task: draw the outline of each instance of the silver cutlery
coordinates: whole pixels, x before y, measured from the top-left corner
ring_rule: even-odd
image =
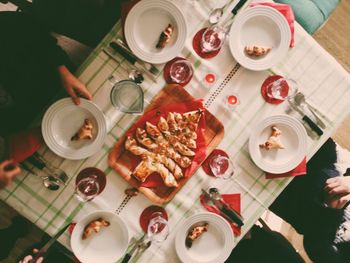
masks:
[[[48,250],[55,242],[66,230],[70,225],[72,223],[69,223],[66,225],[55,234],[35,255],[33,259],[32,259],[27,263],[36,263],[39,258],[42,257],[43,257]]]
[[[62,183],[53,176],[49,175],[42,176],[37,173],[32,169],[24,162],[21,162],[20,165],[23,169],[41,179],[42,179],[43,185],[48,189],[52,191],[55,191],[59,189],[61,184]]]
[[[215,206],[219,209],[220,213],[220,215],[224,217],[225,219],[238,226],[240,226],[244,225],[243,220],[243,219],[239,213],[238,213],[228,206],[214,198],[213,197],[213,196],[203,189],[202,188],[202,192],[206,199],[208,200]]]
[[[37,159],[38,160],[43,164],[45,170],[45,167],[57,180],[61,181],[63,185],[67,185],[66,184],[69,178],[67,174],[61,169],[51,164],[41,155],[38,152],[34,153],[34,155]]]
[[[299,92],[298,92],[294,98],[295,103],[299,106],[306,105],[315,118],[317,123],[324,129],[327,127],[320,117],[316,114],[315,109],[315,108],[311,106],[311,105],[307,103],[306,99],[303,93]]]
[[[323,133],[322,129],[307,116],[301,109],[292,102],[289,99],[288,101],[290,108],[297,112],[302,116],[302,120],[306,122],[312,130],[316,132],[318,134],[316,135],[322,136],[323,134]]]
[[[146,234],[144,234],[140,239],[135,242],[131,249],[124,257],[122,261],[122,263],[126,263],[129,262],[129,261],[133,255],[137,248],[138,249],[140,245],[141,244],[142,244],[145,238]]]
[[[158,75],[160,72],[157,67],[152,64],[141,60],[136,57],[125,43],[121,38],[117,38],[116,40],[111,42],[110,45],[110,47],[119,53],[124,56],[127,56],[136,61],[134,62],[137,63],[138,66],[148,71],[154,75]]]
[[[231,11],[231,13],[233,16],[233,17],[229,17],[224,23],[221,24],[226,25],[226,23],[230,20],[235,16],[236,16],[238,12],[243,6],[247,1],[248,0],[240,0],[236,5]]]

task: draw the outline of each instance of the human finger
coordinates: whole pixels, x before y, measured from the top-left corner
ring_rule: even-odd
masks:
[[[73,88],[70,87],[66,89],[68,94],[69,94],[73,101],[75,105],[79,105],[80,104],[80,100],[78,96]]]
[[[5,167],[13,164],[15,162],[12,160],[5,160],[2,162],[0,162],[0,169],[4,169]]]
[[[343,196],[339,199],[339,204],[340,202],[342,209],[346,204],[347,203],[350,201],[350,194]]]
[[[29,261],[33,259],[34,258],[30,255],[26,256],[23,260],[23,263],[28,263]]]
[[[18,175],[21,171],[21,170],[17,165],[15,168],[11,170],[6,173],[8,177],[12,178]]]
[[[38,263],[42,263],[43,261],[43,257],[41,257],[35,262]]]
[[[329,194],[332,196],[342,194],[347,193],[347,188],[345,186],[341,185],[339,186],[338,186],[329,191]]]
[[[341,184],[337,181],[335,182],[333,182],[325,185],[324,189],[328,192],[334,188],[339,186]]]
[[[86,99],[90,100],[92,99],[92,95],[91,94],[88,90],[85,85],[80,82],[79,83],[76,87],[76,89],[82,97],[86,98]]]

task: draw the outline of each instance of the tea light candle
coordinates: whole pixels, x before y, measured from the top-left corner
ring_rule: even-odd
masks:
[[[235,95],[231,95],[227,97],[227,103],[231,106],[233,106],[237,104],[238,102],[238,100],[236,96]]]
[[[216,78],[215,74],[211,73],[208,73],[207,75],[206,73],[205,80],[208,84],[211,84],[215,82]]]

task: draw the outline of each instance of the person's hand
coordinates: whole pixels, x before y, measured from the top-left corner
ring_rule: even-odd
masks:
[[[81,96],[91,101],[92,97],[92,96],[84,84],[69,71],[66,67],[67,66],[60,66],[59,65],[58,70],[62,83],[63,87],[65,88],[67,92],[71,97],[73,101],[76,105],[80,105],[80,100],[79,96]]]
[[[39,252],[37,249],[33,249],[33,255],[34,253],[33,257],[32,255],[27,255],[29,256],[24,257],[24,259],[19,261],[18,263],[27,263],[31,261],[29,260],[32,260],[34,255]],[[39,257],[36,261],[35,263],[42,263],[43,261],[43,257]]]
[[[20,172],[21,171],[19,167],[11,160],[6,160],[0,163],[0,189],[2,189],[4,188],[11,183],[15,176],[17,176]]]
[[[327,195],[327,204],[329,207],[341,209],[342,208],[350,201],[350,177],[348,176],[339,176],[337,177],[331,178],[326,181],[325,188],[324,188]]]

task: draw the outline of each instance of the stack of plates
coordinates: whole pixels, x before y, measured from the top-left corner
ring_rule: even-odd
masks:
[[[301,163],[306,154],[307,144],[307,134],[304,127],[299,120],[287,115],[278,115],[269,117],[260,122],[253,130],[250,136],[249,143],[249,151],[252,159],[258,167],[262,169],[263,171],[275,174],[279,174],[291,171]],[[265,143],[271,135],[271,126],[275,126],[282,131],[281,137],[281,141],[285,148],[286,149],[270,150],[265,150],[258,145]]]
[[[231,27],[230,34],[230,49],[236,61],[244,67],[251,70],[259,71],[268,69],[282,60],[288,52],[291,38],[291,34],[289,25],[286,19],[280,12],[273,8],[265,6],[255,6],[239,14],[235,19]],[[255,46],[268,47],[272,48],[269,53],[261,57],[253,57],[246,54],[244,50],[246,46]]]
[[[176,236],[175,245],[177,253],[181,261],[185,263],[217,263],[224,262],[229,257],[234,245],[234,238],[232,228],[226,220],[219,216],[213,213],[204,212],[192,216],[187,219],[179,229]],[[208,231],[202,234],[198,239],[194,241],[191,248],[186,248],[185,241],[188,233],[191,228],[199,223],[202,223],[205,222],[209,224]]]
[[[135,55],[142,60],[156,64],[164,63],[176,57],[182,50],[185,44],[187,33],[187,28],[185,19],[182,13],[176,5],[168,1],[162,0],[149,0],[147,1],[141,1],[135,5],[129,13],[126,20],[125,25],[124,32],[127,43],[130,48]],[[169,24],[174,25],[174,31],[168,44],[162,49],[157,49],[156,45],[159,39],[160,34]]]
[[[44,116],[42,123],[42,133],[46,144],[52,151],[63,158],[75,160],[87,158],[100,150],[104,142],[107,132],[105,119],[101,110],[93,103],[82,98],[79,106],[74,105],[71,98],[64,98],[53,104],[47,111]],[[93,133],[93,139],[91,140],[71,141],[71,137],[79,130],[87,118],[91,120],[94,126]]]

